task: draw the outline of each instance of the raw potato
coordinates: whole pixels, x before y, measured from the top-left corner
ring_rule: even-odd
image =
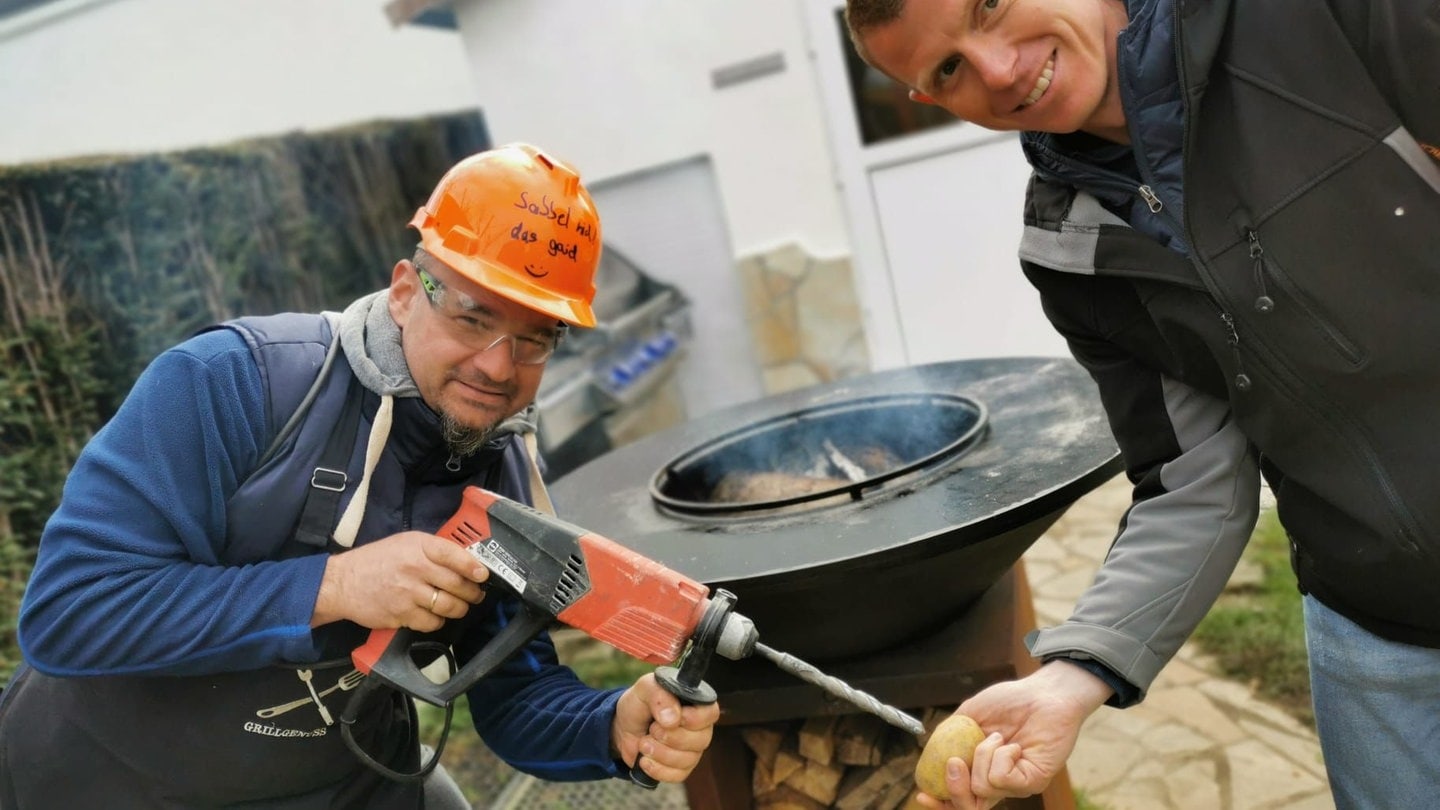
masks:
[[[968,767],[973,764],[974,749],[986,736],[973,719],[965,715],[953,714],[944,720],[935,728],[921,753],[915,769],[915,781],[921,791],[941,799],[949,799],[945,775],[945,767],[949,757],[961,757]]]

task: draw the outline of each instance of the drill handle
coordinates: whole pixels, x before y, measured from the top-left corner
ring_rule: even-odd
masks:
[[[681,676],[680,670],[674,667],[664,666],[657,668],[654,672],[657,683],[674,695],[682,705],[708,705],[716,702],[717,694],[711,686],[702,680],[690,684],[691,678]],[[633,783],[645,789],[652,790],[658,786],[658,781],[642,770],[637,756],[636,764],[630,769],[630,778]]]
[[[437,683],[428,678],[415,661],[411,650],[423,639],[422,635],[406,628],[372,630],[366,643],[352,652],[352,660],[357,668],[369,675],[370,679],[384,683],[412,696],[441,707],[448,706],[474,684],[494,671],[547,627],[552,620],[551,616],[522,602],[516,616],[474,656],[445,681]]]

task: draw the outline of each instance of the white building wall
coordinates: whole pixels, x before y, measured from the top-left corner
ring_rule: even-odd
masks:
[[[403,118],[481,107],[458,33],[414,26],[391,28],[380,0],[60,0],[0,21],[0,109],[6,112],[0,131],[0,165],[92,154],[146,152],[217,144],[254,136],[323,129],[380,118]]]
[[[830,161],[830,150],[799,6],[786,0],[458,0],[454,5],[478,92],[494,141],[527,140],[543,145],[580,168],[587,179],[596,181],[707,154],[714,165],[734,253],[741,256],[796,240],[815,256],[849,254],[849,246]],[[718,89],[712,86],[712,71],[778,52],[783,55],[784,71]]]

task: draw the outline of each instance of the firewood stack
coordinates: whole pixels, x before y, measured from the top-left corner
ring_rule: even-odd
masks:
[[[868,713],[838,716],[817,716],[804,719],[746,726],[739,732],[753,755],[752,788],[756,810],[920,810],[915,798],[914,769],[920,753],[920,740]],[[955,710],[953,706],[926,709],[920,717],[928,732]]]

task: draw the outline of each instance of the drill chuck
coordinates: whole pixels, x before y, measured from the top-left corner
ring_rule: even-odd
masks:
[[[729,660],[740,660],[753,654],[758,640],[758,633],[752,620],[732,611],[727,616],[716,645],[716,652]]]

